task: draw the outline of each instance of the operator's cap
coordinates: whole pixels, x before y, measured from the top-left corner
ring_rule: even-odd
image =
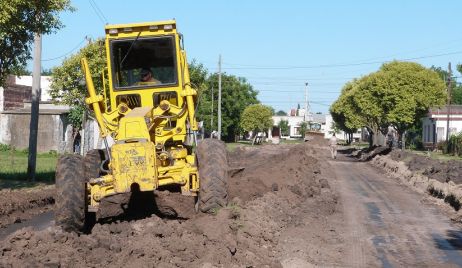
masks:
[[[141,71],[140,75],[142,76],[140,77],[144,77],[152,72],[151,71],[149,68],[143,68]]]

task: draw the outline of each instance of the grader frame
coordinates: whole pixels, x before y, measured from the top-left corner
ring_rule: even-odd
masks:
[[[107,72],[103,70],[103,95],[97,94],[87,60],[83,58],[81,62],[88,92],[85,102],[93,111],[106,147],[104,152],[90,154],[83,158],[66,156],[59,159],[56,177],[58,196],[57,204],[61,212],[57,213],[56,222],[65,229],[72,231],[82,230],[88,221],[89,214],[97,212],[102,199],[112,195],[130,192],[135,184],[140,191],[153,191],[164,186],[177,185],[181,190],[181,194],[196,197],[196,203],[204,213],[213,208],[226,205],[227,199],[226,151],[222,142],[207,139],[200,142],[196,152],[198,126],[195,113],[198,92],[191,86],[186,56],[182,43],[182,35],[177,32],[175,20],[156,22],[113,25],[105,26],[105,43],[107,63]],[[149,73],[156,78],[151,81],[143,81],[143,76]],[[82,187],[81,194],[72,192],[71,185]],[[69,177],[76,177],[71,184]],[[79,173],[79,167],[86,171]],[[110,147],[110,139],[114,143]]]

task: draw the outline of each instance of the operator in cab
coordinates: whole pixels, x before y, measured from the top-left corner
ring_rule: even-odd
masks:
[[[161,84],[161,82],[153,77],[152,71],[148,68],[143,68],[140,73],[140,82],[137,83],[140,85],[154,85]]]

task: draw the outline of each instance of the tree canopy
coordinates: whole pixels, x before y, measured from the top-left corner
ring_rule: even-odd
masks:
[[[51,33],[63,27],[58,15],[60,12],[73,9],[70,4],[70,0],[54,0],[40,1],[18,0],[0,0],[0,86],[3,86],[8,74],[12,74],[21,69],[31,57],[31,48],[34,38],[34,33],[47,34]]]
[[[282,136],[289,136],[290,134],[290,129],[288,120],[280,120],[278,124],[278,126],[280,130],[281,133],[279,134]]]
[[[225,141],[234,141],[236,136],[241,132],[240,125],[241,115],[245,108],[250,105],[259,103],[257,96],[258,92],[249,84],[245,78],[227,74],[222,74],[222,136]],[[213,130],[217,130],[218,98],[218,73],[208,74],[204,67],[199,64],[190,64],[190,74],[195,73],[199,75],[195,76],[191,75],[191,80],[199,90],[199,102],[197,112],[198,121],[203,121],[205,129],[209,132]],[[213,126],[211,126],[212,106],[213,99]],[[212,100],[212,90],[214,91]],[[199,81],[193,80],[198,78]]]
[[[451,81],[452,81],[451,86],[451,104],[462,105],[462,84],[456,82],[456,79],[453,78]],[[448,71],[445,70],[440,67],[438,67],[432,66],[431,69],[438,73],[441,79],[446,83],[447,83],[447,79],[449,75]],[[460,65],[457,65],[457,69],[459,73],[462,73],[462,65],[458,64]]]
[[[265,131],[273,126],[272,114],[272,108],[268,106],[260,104],[252,104],[243,110],[240,124],[241,128],[245,131],[253,131],[257,132],[261,131]]]
[[[60,103],[73,106],[82,105],[87,92],[86,87],[81,81],[84,81],[84,76],[81,67],[81,60],[84,56],[87,58],[90,70],[94,81],[95,89],[101,92],[102,88],[103,88],[101,74],[106,66],[106,59],[104,43],[102,39],[98,39],[88,44],[79,51],[63,61],[61,65],[52,69],[52,80],[50,92],[52,99]]]
[[[444,81],[439,77],[437,72],[426,68],[417,63],[393,61],[382,65],[378,71],[350,82],[345,85],[339,97],[330,108],[332,116],[338,127],[346,132],[351,133],[360,127],[366,127],[372,135],[376,134],[380,131],[386,135],[389,126],[394,127],[400,135],[424,116],[431,107],[443,105],[446,97]]]

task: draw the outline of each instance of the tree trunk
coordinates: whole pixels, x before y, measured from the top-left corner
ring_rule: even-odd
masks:
[[[369,128],[366,128],[368,132],[369,135],[368,136],[369,147],[372,147],[373,146],[374,134],[373,130]]]
[[[405,147],[405,130],[399,129],[397,129],[398,135],[398,148],[400,149],[404,149]]]

